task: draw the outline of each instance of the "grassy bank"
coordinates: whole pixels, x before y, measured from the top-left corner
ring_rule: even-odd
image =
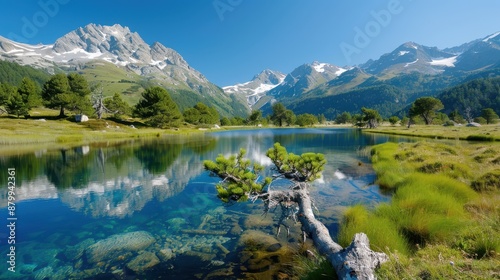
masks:
[[[344,246],[349,244],[355,232],[364,232],[368,234],[373,249],[383,251],[390,255],[391,261],[383,266],[379,273],[380,279],[494,279],[500,277],[500,203],[500,145],[496,143],[486,143],[468,144],[460,141],[453,145],[423,142],[415,143],[386,143],[372,148],[372,161],[378,176],[378,184],[383,188],[394,193],[391,203],[379,205],[375,210],[369,211],[362,206],[355,206],[346,211],[339,235],[339,242]]]
[[[424,137],[428,138],[437,139],[468,140],[491,141],[500,141],[500,124],[492,124],[490,125],[483,125],[480,127],[452,126],[432,125],[412,125],[409,129],[405,126],[391,126],[387,125],[378,127],[375,129],[366,129],[365,132],[372,133],[378,133],[395,135]]]
[[[57,118],[57,112],[44,109],[40,112],[35,112],[30,119],[19,119],[6,116],[0,117],[0,152],[3,154],[10,151],[30,150],[49,147],[72,146],[98,142],[121,141],[130,139],[160,137],[166,135],[183,135],[203,132],[203,130],[190,126],[185,126],[178,129],[159,129],[146,127],[138,122],[125,122],[117,120],[100,120],[92,119],[87,122],[81,123],[76,123],[72,117],[64,118]]]

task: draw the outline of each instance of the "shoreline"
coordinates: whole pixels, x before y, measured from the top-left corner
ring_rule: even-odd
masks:
[[[101,144],[110,145],[117,143],[140,139],[153,139],[163,137],[171,137],[187,135],[202,135],[215,130],[213,128],[205,127],[186,127],[161,129],[148,127],[133,127],[133,123],[119,123],[109,119],[93,120],[83,123],[77,123],[66,119],[54,120],[47,120],[38,118],[32,119],[18,119],[7,117],[1,117],[0,124],[0,154],[5,155],[28,151],[60,148],[65,149],[83,145],[97,145]],[[433,139],[455,140],[481,142],[500,142],[500,124],[492,124],[479,127],[446,127],[438,125],[415,125],[408,129],[404,126],[397,126],[383,125],[373,129],[361,129],[365,133],[374,134],[396,135],[400,136]],[[229,126],[222,127],[216,131],[259,129],[274,129],[280,127],[268,126],[263,127],[251,126]],[[328,124],[313,126],[313,128],[359,129],[349,125],[332,125]],[[282,128],[299,128],[294,126]]]

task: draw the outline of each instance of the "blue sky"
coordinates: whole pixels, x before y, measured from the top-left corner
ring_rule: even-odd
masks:
[[[496,0],[328,0],[167,0],[160,1],[146,0],[99,1],[93,0],[52,0],[14,1],[0,0],[3,5],[0,11],[0,35],[13,39],[21,39],[30,44],[40,43],[49,44],[70,31],[90,23],[105,25],[121,24],[140,34],[147,43],[159,42],[178,51],[190,64],[217,85],[224,86],[247,81],[264,69],[272,69],[288,73],[298,66],[315,60],[340,66],[360,64],[391,51],[404,42],[413,41],[427,46],[452,47],[500,31],[500,1]]]

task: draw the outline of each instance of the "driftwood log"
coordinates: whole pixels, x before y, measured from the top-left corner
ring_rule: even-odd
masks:
[[[313,240],[314,244],[320,253],[326,256],[333,266],[340,280],[341,279],[376,279],[375,274],[375,269],[388,260],[387,254],[375,252],[370,249],[368,237],[363,233],[356,234],[353,241],[348,247],[344,248],[332,240],[328,230],[324,224],[317,220],[313,212],[312,202],[308,190],[308,184],[303,182],[295,185],[292,190],[282,191],[270,191],[260,197],[265,201],[267,207],[283,203],[287,203],[294,202],[298,204],[298,209],[297,217],[302,226],[303,232]]]

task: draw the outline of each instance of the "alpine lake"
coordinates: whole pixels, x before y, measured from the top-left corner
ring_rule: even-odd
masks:
[[[220,154],[226,155],[235,154],[242,148],[247,151],[246,157],[265,166],[264,176],[273,176],[272,164],[265,153],[277,141],[295,154],[307,152],[323,153],[328,161],[321,178],[313,183],[310,192],[317,209],[316,214],[335,237],[345,207],[357,204],[372,206],[390,199],[390,194],[383,194],[374,183],[376,178],[371,166],[366,147],[389,141],[398,142],[412,140],[395,136],[364,134],[359,129],[337,128],[291,128],[287,129],[260,129],[212,132],[198,135],[174,136],[124,141],[117,143],[102,143],[63,149],[48,149],[21,154],[0,156],[0,222],[1,266],[0,279],[261,279],[286,278],[289,266],[302,241],[300,225],[292,220],[287,221],[290,231],[283,228],[277,236],[277,224],[280,208],[263,216],[263,205],[261,201],[224,204],[217,197],[215,186],[220,180],[204,170],[203,160],[214,160]],[[291,184],[286,180],[275,180],[271,188],[288,188]],[[9,192],[9,177],[15,177],[14,193]]]

